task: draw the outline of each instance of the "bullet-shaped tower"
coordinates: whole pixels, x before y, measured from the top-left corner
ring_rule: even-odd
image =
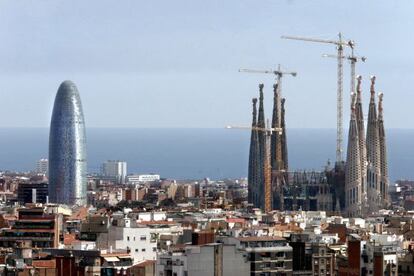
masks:
[[[248,176],[248,202],[253,204],[257,201],[258,193],[257,195],[258,179],[259,170],[258,161],[258,154],[259,150],[258,137],[258,131],[253,128],[257,127],[257,98],[253,98],[252,101],[253,106],[252,117],[252,127],[250,143],[249,159]]]
[[[348,142],[347,155],[347,159],[345,169],[345,196],[346,212],[347,216],[352,217],[357,217],[361,215],[361,188],[362,184],[361,171],[361,163],[359,142],[358,127],[356,116],[355,104],[355,94],[353,94],[351,105],[351,116],[349,128]]]
[[[78,90],[73,82],[69,81],[64,81],[59,88],[55,99],[51,121],[49,143],[49,196],[50,202],[55,203],[72,204],[82,205],[86,204],[86,176],[87,172],[86,159],[86,147],[85,124],[81,101]]]
[[[389,199],[388,194],[389,179],[388,176],[388,167],[387,156],[386,139],[383,116],[383,93],[380,93],[378,97],[379,97],[378,108],[378,122],[379,134],[380,156],[380,167],[381,175],[380,184],[380,188],[382,203],[382,207],[387,207]]]
[[[375,99],[375,76],[371,76],[371,81],[370,94],[371,92],[369,107],[367,127],[366,147],[367,153],[367,194],[368,206],[369,212],[375,212],[380,208],[381,204],[380,180],[381,176],[380,167],[380,146],[379,135],[378,120]]]

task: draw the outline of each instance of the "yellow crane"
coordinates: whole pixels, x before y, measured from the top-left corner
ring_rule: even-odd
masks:
[[[266,213],[272,211],[272,181],[271,164],[270,143],[271,137],[274,132],[282,133],[282,128],[273,128],[269,127],[269,122],[267,122],[268,127],[264,128],[257,127],[241,126],[226,126],[226,129],[236,129],[253,130],[265,132],[266,136],[265,142],[264,175],[264,190],[265,192],[264,209]]]

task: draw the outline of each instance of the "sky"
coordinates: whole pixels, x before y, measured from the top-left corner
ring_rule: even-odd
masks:
[[[412,18],[414,2],[407,0],[396,1],[270,0],[190,0],[186,1],[90,0],[31,0],[0,0],[0,127],[48,127],[56,91],[63,80],[70,79],[76,83],[81,96],[87,127],[125,127],[164,128],[179,127],[220,128],[230,124],[249,125],[251,121],[251,98],[258,96],[258,83],[265,83],[266,116],[271,117],[273,75],[238,73],[238,68],[271,69],[281,64],[284,69],[299,72],[296,78],[286,76],[283,81],[283,94],[286,99],[286,119],[289,128],[336,128],[336,60],[322,57],[324,53],[335,54],[335,46],[279,39],[281,35],[290,35],[334,39],[340,31],[346,38],[356,41],[356,54],[368,57],[366,63],[357,65],[357,73],[363,76],[363,89],[366,113],[369,94],[369,76],[377,75],[377,90],[384,93],[385,126],[389,128],[414,128],[413,89],[410,81],[414,70],[413,36],[414,22]],[[349,65],[346,61],[344,68],[344,125],[348,126],[349,116],[350,79]]]

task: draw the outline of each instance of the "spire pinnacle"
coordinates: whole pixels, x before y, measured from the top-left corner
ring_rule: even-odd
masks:
[[[351,113],[352,119],[355,119],[356,114],[355,110],[356,111],[355,105],[356,103],[356,95],[357,97],[356,93],[352,92],[351,95]]]
[[[356,90],[357,94],[357,102],[361,102],[361,97],[362,91],[361,87],[362,77],[363,76],[359,75],[356,77],[357,81],[357,86]]]
[[[378,103],[378,119],[381,120],[383,119],[383,94],[381,91],[378,95],[379,102]]]
[[[376,76],[371,76],[371,85],[370,89],[371,95],[371,100],[372,102],[375,98],[375,86]]]

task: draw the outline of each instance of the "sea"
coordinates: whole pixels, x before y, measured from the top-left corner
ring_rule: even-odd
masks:
[[[122,160],[127,161],[128,173],[156,173],[165,178],[182,179],[200,179],[204,178],[217,179],[247,177],[247,171],[250,131],[237,129],[193,128],[86,128],[87,140],[88,171],[92,173],[100,171],[101,164],[107,160]],[[34,170],[37,160],[48,156],[48,144],[49,132],[48,128],[0,128],[0,171],[8,170],[13,171],[27,171]],[[332,165],[335,160],[336,129],[287,129],[289,165],[291,170],[322,170],[330,159]],[[387,141],[390,179],[394,181],[400,179],[414,179],[414,129],[387,129]],[[347,142],[343,141],[345,150]]]

